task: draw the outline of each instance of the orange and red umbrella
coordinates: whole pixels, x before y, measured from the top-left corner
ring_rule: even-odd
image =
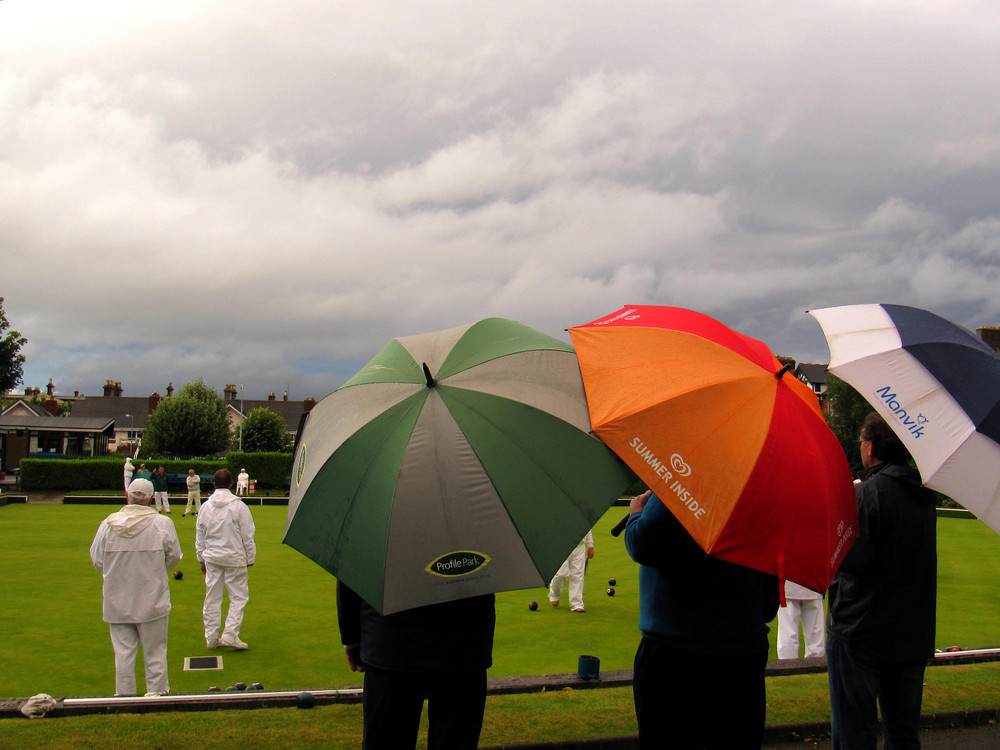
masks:
[[[569,330],[581,367],[593,432],[623,459],[667,506],[708,554],[791,580],[816,591],[824,592],[857,533],[857,511],[850,470],[839,444],[824,419],[815,393],[787,371],[764,343],[741,334],[700,313],[686,309],[655,306],[629,306],[602,319]]]

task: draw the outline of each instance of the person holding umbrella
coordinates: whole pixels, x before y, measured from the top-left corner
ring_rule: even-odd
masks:
[[[769,648],[767,623],[775,618],[780,600],[777,577],[707,555],[657,496],[648,491],[631,500],[624,540],[629,554],[640,566],[640,629],[643,635],[634,660],[633,691],[641,748],[756,748],[761,744],[765,722],[765,670]]]
[[[478,747],[486,701],[486,672],[491,665],[495,622],[495,598],[493,594],[471,597],[382,615],[339,580],[337,586],[338,622],[348,664],[353,671],[364,672],[363,711],[364,730],[362,747],[366,750],[402,750],[415,747],[424,699],[428,702],[428,750],[473,750]]]
[[[886,748],[920,747],[919,728],[924,670],[928,659],[933,656],[936,614],[936,513],[934,493],[923,487],[919,473],[909,465],[910,454],[900,439],[877,412],[867,415],[860,434],[860,449],[863,467],[856,489],[859,512],[859,535],[830,585],[827,648],[832,717],[833,748],[876,748],[880,707]]]

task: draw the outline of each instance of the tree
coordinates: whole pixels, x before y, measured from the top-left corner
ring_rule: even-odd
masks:
[[[147,422],[143,437],[143,454],[161,454],[185,456],[209,456],[224,453],[228,448],[230,437],[229,423],[224,400],[202,381],[198,380],[183,387],[177,396],[162,400]]]
[[[250,411],[244,419],[242,426],[242,450],[249,453],[260,452],[290,452],[291,443],[284,420],[277,414],[264,407],[259,407]]]
[[[9,324],[3,309],[4,298],[0,296],[0,333],[3,337],[0,341],[0,394],[13,389],[22,381],[25,357],[20,351],[21,347],[28,342],[17,330],[9,330]]]
[[[826,394],[829,406],[827,422],[843,448],[853,473],[860,471],[862,467],[859,448],[859,438],[863,421],[873,408],[856,390],[844,381],[830,374],[828,377]]]

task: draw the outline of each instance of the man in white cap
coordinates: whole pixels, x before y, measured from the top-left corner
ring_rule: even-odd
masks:
[[[248,493],[249,475],[243,467],[237,477],[237,490],[236,494],[246,496]]]
[[[168,694],[167,653],[168,618],[171,606],[167,572],[183,557],[173,522],[150,507],[153,500],[153,485],[148,479],[134,479],[127,488],[127,505],[109,516],[100,524],[90,549],[91,561],[103,577],[103,618],[109,625],[116,666],[116,695],[136,695],[135,663],[140,643],[144,654],[146,695]]]

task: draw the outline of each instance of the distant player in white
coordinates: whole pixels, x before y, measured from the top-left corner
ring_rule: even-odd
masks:
[[[237,495],[248,495],[249,477],[244,467],[237,476]]]

